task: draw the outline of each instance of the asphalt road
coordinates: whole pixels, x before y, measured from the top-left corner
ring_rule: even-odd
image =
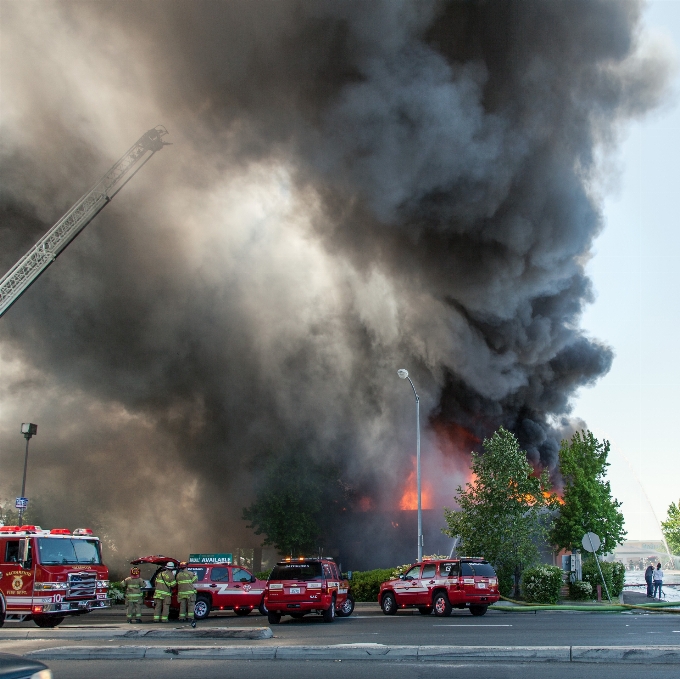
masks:
[[[307,616],[301,620],[284,617],[281,624],[271,626],[275,638],[255,642],[270,645],[293,644],[309,645],[372,642],[386,644],[427,645],[680,645],[680,614],[543,612],[535,613],[506,613],[489,611],[484,617],[475,617],[466,611],[455,611],[451,617],[422,616],[416,612],[400,611],[396,616],[384,616],[376,604],[358,605],[350,618],[339,618],[331,624],[322,623],[320,616]],[[231,613],[219,613],[199,622],[197,626],[267,626],[267,618],[253,613],[246,617],[238,617]],[[120,623],[125,619],[123,609],[115,609],[109,612],[85,615],[63,623],[62,630],[69,625]],[[1,631],[23,627],[37,629],[32,621],[20,624],[7,623]],[[152,626],[148,616],[142,627]]]
[[[193,661],[189,660],[135,661],[49,661],[55,679],[262,679],[272,677],[279,679],[397,679],[450,679],[457,676],[467,679],[580,679],[586,675],[597,674],[598,679],[663,679],[674,676],[678,666],[670,665],[613,665],[601,664],[593,665],[554,663],[451,663],[447,664],[344,661]]]

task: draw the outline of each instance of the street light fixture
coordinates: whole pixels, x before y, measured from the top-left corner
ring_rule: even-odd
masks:
[[[37,425],[32,423],[22,423],[21,428],[21,432],[26,439],[25,458],[23,477],[21,496],[21,505],[19,508],[19,526],[23,526],[23,515],[25,508],[25,490],[27,470],[28,449],[29,441],[32,436],[37,434]]]
[[[419,398],[414,385],[406,369],[400,369],[396,372],[401,379],[408,379],[414,392],[416,403],[416,420],[417,442],[417,493],[418,547],[417,553],[418,562],[422,561],[423,544],[422,521],[421,486],[420,440]]]

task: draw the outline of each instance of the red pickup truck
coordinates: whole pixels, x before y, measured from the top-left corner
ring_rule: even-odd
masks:
[[[464,609],[469,608],[471,614],[479,616],[485,614],[489,605],[499,600],[498,581],[497,576],[492,566],[482,558],[460,558],[454,559],[428,560],[414,565],[400,577],[381,584],[378,599],[384,614],[392,615],[402,608],[418,608],[421,614],[428,615],[433,612],[438,616],[450,616],[453,608]]]

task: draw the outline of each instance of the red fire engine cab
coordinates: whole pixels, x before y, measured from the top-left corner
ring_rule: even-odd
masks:
[[[67,529],[42,530],[38,525],[0,526],[0,626],[7,620],[23,620],[32,618],[39,627],[53,627],[62,622],[67,615],[80,615],[90,611],[109,607],[111,602],[107,595],[108,587],[108,568],[102,563],[100,541],[89,528],[76,529],[72,533]]]

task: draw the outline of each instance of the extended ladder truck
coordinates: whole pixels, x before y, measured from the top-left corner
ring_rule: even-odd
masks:
[[[81,199],[60,219],[49,230],[0,280],[0,316],[4,315],[10,307],[108,203],[154,154],[169,143],[162,140],[168,133],[164,126],[158,126],[145,133]]]

